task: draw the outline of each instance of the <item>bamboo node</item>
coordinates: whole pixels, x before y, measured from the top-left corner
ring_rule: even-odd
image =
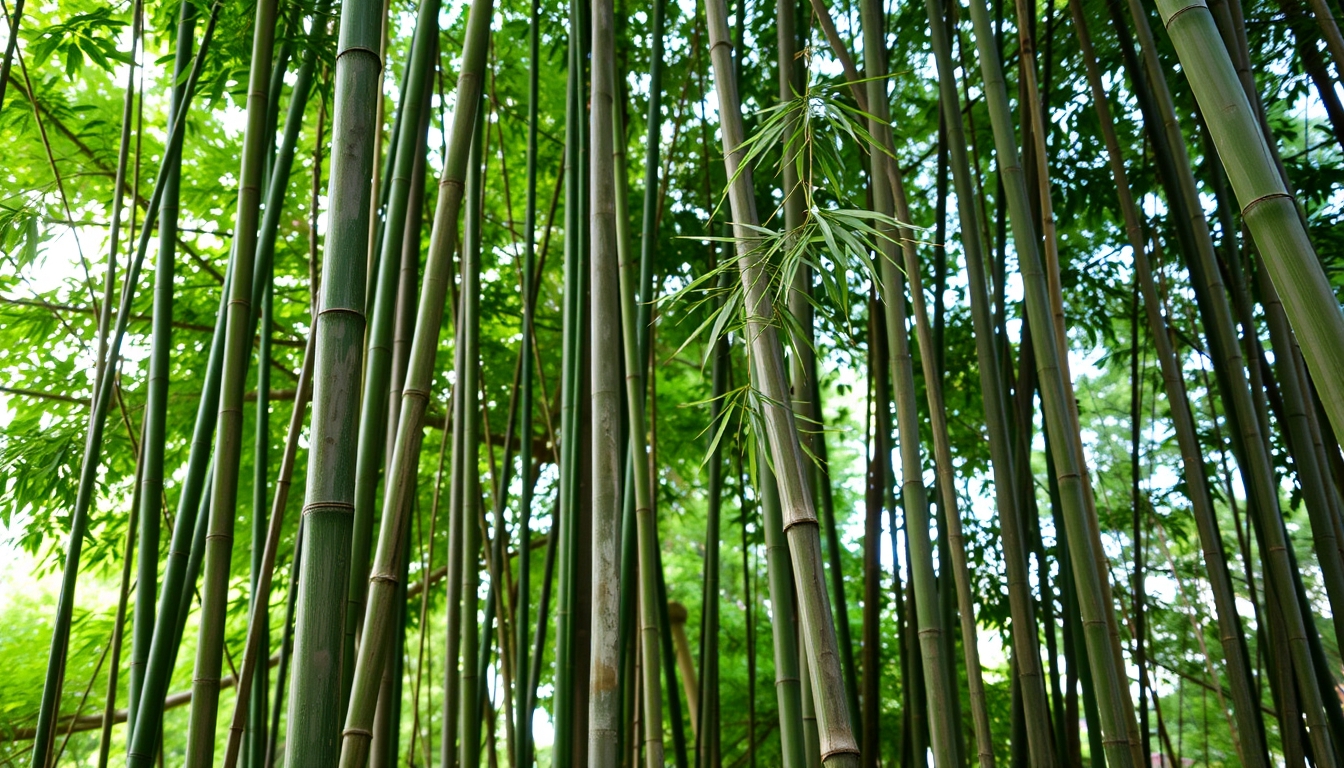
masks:
[[[360,309],[345,307],[324,307],[316,314],[320,318],[329,314],[344,314],[354,316],[361,320],[365,320],[364,312]]]
[[[352,503],[337,501],[327,501],[323,502],[312,502],[304,505],[301,514],[306,516],[312,513],[323,511],[345,512],[351,514],[355,511]]]
[[[360,737],[371,739],[373,734],[370,730],[361,728],[348,727],[341,732],[343,737],[349,736]]]
[[[1262,203],[1273,199],[1284,198],[1292,199],[1292,196],[1284,192],[1276,192],[1258,197],[1246,204],[1242,209],[1243,217],[1249,214],[1251,209]]]
[[[339,62],[341,58],[348,54],[362,52],[370,55],[378,64],[380,71],[384,68],[384,64],[378,51],[368,48],[360,46],[349,46],[339,51],[336,57],[336,61]]]

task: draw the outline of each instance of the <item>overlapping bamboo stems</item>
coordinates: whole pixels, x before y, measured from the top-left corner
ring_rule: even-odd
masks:
[[[1316,683],[1302,609],[1296,594],[1279,505],[1266,446],[1233,328],[1232,319],[1182,137],[1143,9],[1135,3],[1129,4],[1170,160],[1166,164],[1176,208],[1185,215],[1183,230],[1193,242],[1188,257],[1193,277],[1199,284],[1209,341],[1224,392],[1253,509],[1263,522],[1256,529],[1265,538],[1262,553],[1271,587],[1282,606],[1288,643],[1295,649],[1292,664],[1314,748],[1319,758],[1334,754],[1325,732],[1322,692]],[[1208,9],[1201,5],[1197,21],[1170,25],[1168,32],[1184,46],[1194,41],[1214,48],[1194,54],[1187,66],[1202,67],[1196,76],[1186,73],[1207,118],[1212,109],[1229,109],[1234,116],[1217,118],[1209,127],[1243,207],[1243,215],[1257,242],[1276,282],[1293,281],[1297,307],[1285,306],[1305,324],[1295,328],[1319,344],[1337,331],[1344,346],[1344,318],[1320,308],[1337,306],[1305,234],[1293,202],[1275,168],[1269,150]],[[1344,386],[1334,374],[1326,374],[1327,386],[1337,389],[1344,407]],[[1242,146],[1248,157],[1228,159],[1233,146]],[[1167,19],[1186,6],[1159,7]],[[1216,96],[1206,88],[1219,80],[1223,89]],[[1228,125],[1235,122],[1238,127],[1229,135]]]
[[[247,125],[244,133],[237,208],[234,221],[233,269],[227,318],[219,420],[216,439],[211,507],[203,569],[204,581],[185,766],[207,766],[213,762],[229,580],[237,506],[242,442],[242,404],[253,337],[253,270],[256,260],[263,163],[273,136],[264,135],[276,23],[276,0],[261,0],[256,7],[247,100]]]
[[[1325,490],[1322,473],[1326,457],[1318,455],[1310,433],[1318,430],[1315,408],[1307,408],[1306,365],[1292,362],[1301,352],[1272,285],[1262,299],[1277,349],[1291,349],[1295,353],[1276,358],[1281,394],[1276,412],[1279,422],[1286,424],[1286,440],[1308,510],[1317,557],[1331,604],[1336,636],[1344,638],[1344,561],[1341,557],[1340,524],[1336,495]],[[1242,326],[1248,356],[1263,363],[1265,355],[1256,331],[1245,273],[1233,233],[1239,229],[1233,222],[1233,208],[1224,174],[1216,167],[1212,175],[1221,228],[1228,234],[1225,264],[1231,277],[1233,305]],[[1219,31],[1225,43],[1249,105],[1264,136],[1273,136],[1251,72],[1240,2],[1215,2]],[[1308,640],[1327,701],[1326,714],[1335,735],[1337,749],[1344,730],[1344,713],[1328,702],[1329,691],[1334,689],[1333,675],[1323,661],[1319,638],[1309,615],[1305,617]],[[1256,378],[1269,379],[1267,366],[1251,366],[1252,391],[1258,410],[1263,414],[1264,387]],[[1286,194],[1295,194],[1275,143],[1265,144]],[[1217,154],[1207,129],[1204,136],[1211,157]],[[1301,581],[1294,562],[1294,579]],[[1268,425],[1262,422],[1262,430],[1268,433]]]
[[[129,163],[130,139],[133,128],[137,68],[136,55],[142,40],[142,6],[137,2],[133,7],[132,41],[122,117],[122,125],[112,205],[112,218],[108,249],[109,263],[99,321],[98,366],[102,363],[111,311],[112,295],[123,205],[123,192]],[[117,683],[124,632],[124,622],[131,578],[131,565],[134,555],[145,455],[142,447],[137,449],[132,506],[129,517],[120,593],[113,633],[107,690],[99,753],[100,768],[105,768],[109,754],[112,722],[118,688]],[[137,602],[137,610],[142,602],[148,604],[148,618],[145,627],[152,626],[154,585],[157,581],[158,521],[156,517],[151,551],[142,545],[142,552],[153,551],[154,556],[140,558],[141,578],[138,582],[152,585],[140,594],[146,598]],[[143,446],[145,434],[143,421],[139,446]],[[144,571],[150,572],[148,580],[143,580]],[[15,35],[11,31],[11,47]],[[138,691],[138,685],[132,684],[132,688]],[[151,371],[151,388],[154,383]]]
[[[593,522],[591,611],[593,616],[589,702],[588,749],[591,765],[603,768],[618,765],[617,745],[620,722],[619,672],[620,540],[621,477],[624,452],[621,443],[620,343],[616,336],[620,327],[621,293],[618,271],[613,115],[615,98],[614,23],[611,0],[593,0],[591,7],[593,41],[589,141],[591,251],[589,255],[591,374],[591,502]],[[641,628],[651,624],[652,631],[642,644],[645,678],[653,681],[653,696],[646,696],[662,723],[656,617],[657,604],[643,539],[640,535],[641,595]],[[661,727],[649,728],[646,708],[646,744],[649,767],[663,765]],[[643,484],[643,496],[637,492],[636,505],[651,514],[647,471],[638,465],[633,472],[637,489]],[[637,428],[642,438],[642,424],[630,421],[631,441]],[[639,403],[630,410],[643,417],[642,389]],[[631,346],[626,356],[637,362],[637,351]]]
[[[226,746],[225,765],[232,768],[239,755],[239,736],[245,737],[246,761],[248,765],[260,765],[265,762],[267,681],[263,665],[259,683],[254,683],[258,653],[269,646],[269,597],[281,520],[288,497],[304,408],[311,379],[312,351],[306,351],[285,448],[271,511],[272,520],[259,537],[254,533],[252,596],[249,606],[249,624],[232,724]],[[325,37],[327,3],[320,3],[315,9],[308,46],[295,80],[281,143],[274,160],[256,249],[257,273],[267,276],[272,272],[275,248],[284,201],[299,136],[315,72],[317,48]],[[258,467],[257,492],[264,494],[266,487],[265,461],[260,458],[268,446],[269,430],[259,415],[256,463]],[[258,374],[258,410],[267,407],[262,395],[269,354],[263,310],[262,341]],[[254,510],[254,525],[267,519],[263,506]],[[257,286],[269,296],[271,285]],[[247,702],[249,691],[253,701]]]
[[[817,475],[822,510],[821,523],[825,530],[829,572],[834,603],[836,628],[845,678],[849,709],[858,714],[858,680],[851,638],[841,556],[841,548],[836,527],[833,500],[827,472],[825,438],[813,439],[808,433],[812,429],[806,426],[801,440],[810,441],[809,448],[819,460]],[[867,108],[867,101],[859,84],[861,80],[822,0],[812,0],[811,7],[822,25],[828,40],[851,83],[850,88],[861,110]],[[820,415],[820,391],[813,381],[810,410]],[[797,173],[786,166],[784,170],[785,190],[791,190],[796,184],[790,185],[787,180]],[[808,351],[803,351],[804,361],[811,359],[810,375],[815,374],[815,356]],[[805,266],[799,268],[798,277],[806,285],[808,270]],[[791,301],[798,303],[803,301],[795,289],[791,294]],[[783,206],[787,217],[790,193],[786,192]],[[781,98],[785,98],[785,83],[781,79]],[[860,721],[855,721],[856,733],[861,732]],[[787,98],[792,99],[795,92],[791,89]],[[794,312],[795,318],[806,317]],[[806,680],[803,685],[809,686],[812,681]],[[802,81],[798,80],[800,90]]]
[[[839,566],[839,544],[834,524],[834,512],[830,497],[829,474],[825,460],[825,438],[820,429],[820,402],[815,385],[816,369],[813,332],[813,312],[810,298],[812,278],[810,266],[800,265],[788,296],[789,311],[800,333],[791,343],[790,376],[793,409],[801,421],[800,442],[818,460],[814,478],[822,499],[822,518],[826,526],[831,564],[830,572],[835,593],[836,622],[850,712],[859,713],[859,690],[849,635],[848,618],[842,571]],[[806,72],[798,53],[797,8],[792,0],[776,2],[777,62],[780,102],[787,103],[803,92]],[[820,765],[820,751],[810,673],[805,654],[799,654],[799,669],[804,765]],[[795,151],[791,155],[786,139],[781,167],[783,223],[786,231],[795,231],[803,222],[803,196],[800,190]],[[861,721],[854,724],[865,753],[870,750]]]
[[[421,116],[429,107],[427,83],[431,82],[436,50],[435,39],[439,30],[439,0],[422,0],[419,6],[397,120],[398,133],[391,170],[386,213],[374,281],[371,287],[373,305],[365,354],[359,422],[360,448],[356,457],[354,506],[351,542],[351,560],[344,613],[343,659],[355,659],[357,630],[363,617],[379,476],[386,458],[392,349],[403,236],[408,219],[411,177],[419,146],[416,136],[423,126]],[[355,667],[349,663],[342,665],[343,697],[347,701]]]
[[[305,352],[278,477],[262,554],[254,587],[260,594],[269,595],[272,586],[275,564],[298,448],[298,442],[303,430],[303,416],[307,401],[307,390],[312,381],[313,343],[311,335]],[[260,599],[250,605],[246,639],[236,689],[235,705],[228,733],[223,768],[234,768],[241,752],[245,730],[251,727],[250,692],[263,687],[266,681],[264,676],[256,684],[257,668],[268,669],[263,643],[268,636],[269,619],[268,600]],[[264,749],[264,731],[259,734],[248,734],[250,738],[260,740]]]
[[[42,697],[37,720],[31,765],[35,768],[46,768],[51,756],[73,616],[76,584],[84,539],[86,535],[103,445],[102,438],[117,376],[109,375],[100,379],[89,415],[85,449],[81,465],[76,502],[71,514],[71,533],[65,552],[65,559]],[[115,370],[120,357],[120,349],[131,314],[130,308],[146,254],[151,231],[162,201],[164,179],[161,173],[152,194],[134,257],[130,261],[115,328],[108,346],[104,370]],[[200,73],[219,9],[217,4],[212,6],[211,19],[188,81],[187,96],[169,131],[164,162],[168,165],[180,152],[185,113]]]
[[[1020,86],[1029,163],[1029,177],[1036,187],[1035,211],[1040,221],[1042,252],[1060,375],[1070,428],[1065,435],[1074,455],[1073,461],[1079,469],[1085,516],[1090,521],[1097,521],[1096,505],[1081,440],[1081,424],[1069,364],[1067,345],[1067,322],[1064,316],[1059,248],[1052,202],[1046,122],[1051,61],[1047,48],[1045,81],[1046,99],[1042,98],[1036,79],[1034,28],[1035,9],[1024,0],[1017,0]],[[1095,581],[1099,585],[1103,605],[1112,607],[1104,613],[1110,639],[1112,663],[1120,679],[1119,685],[1112,689],[1118,696],[1116,705],[1123,713],[1132,759],[1136,765],[1144,762],[1134,709],[1126,679],[1122,646],[1109,579],[1110,571],[1098,525],[1090,525],[1092,563],[1097,573]],[[1054,6],[1047,6],[1047,47],[1052,39],[1053,27],[1050,21]]]
[[[274,699],[271,711],[271,722],[268,730],[265,757],[265,767],[274,766],[278,749],[281,708],[288,688],[286,684],[292,653],[292,640],[303,551],[302,547],[304,522],[301,515],[295,537],[294,553],[291,561],[285,614],[281,627],[281,640],[277,654],[279,658]],[[315,317],[318,307],[317,299],[319,278],[317,267],[318,233],[318,202],[321,185],[322,153],[327,104],[324,90],[320,89],[320,94],[312,158],[312,181],[310,187],[308,229],[308,255],[310,314]],[[325,19],[316,19],[325,31],[327,25]]]
[[[522,314],[519,398],[520,424],[519,473],[522,480],[517,519],[519,561],[514,619],[516,632],[514,658],[515,677],[519,692],[515,712],[516,745],[513,765],[530,767],[532,752],[532,708],[530,704],[530,668],[528,644],[531,612],[530,600],[531,596],[531,506],[533,502],[532,464],[534,351],[533,337],[535,324],[536,256],[540,46],[540,0],[530,2],[529,30],[528,115],[522,282],[523,309]]]
[[[260,607],[267,620],[259,626],[259,645],[269,648],[269,589],[264,591],[257,589],[263,566],[267,523],[266,503],[269,477],[270,425],[269,415],[271,387],[270,361],[274,328],[274,265],[265,271],[259,334],[253,462],[253,498],[252,502],[249,615]],[[247,720],[243,749],[245,766],[261,768],[266,740],[265,735],[269,697],[267,667],[258,672],[261,681],[249,689],[251,700],[246,708]],[[301,395],[296,390],[296,403]]]
[[[1077,432],[1068,402],[1068,388],[1064,379],[1050,290],[1041,262],[1025,179],[1021,172],[1003,79],[985,78],[986,93],[995,139],[998,166],[1004,183],[1023,280],[1030,330],[1033,337],[1049,439],[1055,441],[1061,493],[1068,523],[1065,530],[1077,557],[1074,561],[1091,665],[1097,681],[1108,760],[1115,766],[1129,766],[1134,763],[1127,724],[1130,715],[1122,688],[1123,680],[1112,651],[1108,616],[1114,613],[1096,565],[1095,537],[1097,522],[1087,503],[1086,479],[1075,444]],[[941,86],[949,95],[944,99],[954,181],[963,218],[962,232],[980,231],[973,207],[973,194],[950,52],[945,33],[939,31],[935,5],[928,3]],[[997,62],[997,50],[990,49],[987,19],[976,35],[982,66],[991,56]]]
[[[1211,591],[1213,595],[1237,728],[1233,737],[1240,759],[1248,766],[1268,765],[1256,693],[1253,689],[1249,660],[1218,524],[1183,375],[1169,337],[1146,248],[1141,217],[1130,188],[1122,154],[1080,0],[1071,0],[1070,8],[1094,104],[1117,189],[1119,208],[1133,256],[1146,319],[1162,375],[1173,425],[1182,456],[1186,485],[1203,551]]]
[[[473,0],[468,17],[451,135],[446,154],[420,296],[395,443],[386,479],[382,522],[365,611],[364,636],[360,644],[341,751],[342,765],[361,765],[367,751],[379,684],[392,638],[391,622],[396,613],[395,596],[406,529],[415,493],[417,469],[437,347],[450,280],[450,270],[463,204],[463,190],[471,143],[480,107],[485,55],[488,48],[493,0]],[[471,397],[458,388],[461,401]],[[450,667],[454,662],[451,656],[446,662]]]
[[[342,665],[354,662],[342,657],[344,621],[343,598],[348,586],[354,494],[353,467],[357,453],[358,398],[363,360],[371,175],[376,148],[374,120],[381,80],[379,3],[375,0],[343,0],[335,72],[335,94],[327,230],[320,309],[313,329],[317,337],[311,438],[305,499],[304,551],[295,629],[294,676],[287,717],[286,765],[333,765],[337,759],[342,709]]]
[[[911,565],[915,583],[926,683],[931,707],[935,753],[941,764],[950,761],[953,753],[938,756],[940,737],[959,743],[961,734],[950,731],[954,719],[939,723],[939,716],[949,716],[948,708],[961,706],[952,691],[937,691],[952,681],[946,670],[936,679],[930,672],[943,664],[954,669],[954,661],[943,658],[947,645],[938,643],[943,625],[930,583],[921,585],[921,577],[932,578],[931,556],[925,573],[920,550],[928,545],[927,506],[924,495],[915,384],[910,356],[902,274],[896,263],[896,231],[887,229],[882,245],[880,282],[885,299],[885,319],[897,405],[897,428],[908,438],[900,440],[903,468],[902,496],[907,514],[906,526],[916,560]],[[980,765],[992,766],[994,761],[976,637],[975,611],[957,504],[950,445],[938,371],[936,347],[927,313],[914,241],[903,238],[904,270],[910,281],[910,296],[921,355],[935,450],[935,466],[947,530],[941,532],[948,543],[952,561],[943,563],[956,587],[972,715]],[[865,63],[870,78],[867,85],[873,136],[881,137],[870,153],[874,168],[872,194],[875,211],[888,215],[897,213],[893,186],[883,182],[897,175],[883,167],[895,161],[890,155],[890,132],[885,77],[886,68],[881,5],[864,3]],[[981,258],[978,226],[969,232],[963,227],[963,239],[976,241],[968,250],[968,258]],[[900,200],[901,215],[908,218],[908,207]],[[942,21],[930,6],[931,23]]]
[[[902,469],[901,492],[911,559],[909,563],[914,591],[925,687],[930,713],[930,733],[935,762],[939,765],[956,765],[960,735],[955,728],[953,708],[960,708],[956,692],[948,686],[951,680],[947,667],[955,663],[946,657],[929,526],[929,507],[924,482],[915,386],[907,332],[903,284],[896,263],[897,240],[894,228],[879,224],[879,283],[884,300],[886,333],[896,400],[897,423]],[[878,130],[886,121],[886,87],[880,74],[884,69],[883,18],[881,10],[868,3],[862,5],[866,63],[870,79],[866,88],[871,131]],[[877,141],[870,149],[871,177],[876,180],[870,188],[875,213],[888,216],[894,213],[893,195],[884,170],[888,149]],[[928,10],[935,37],[942,32],[942,12],[931,2]]]
[[[721,578],[720,545],[723,474],[722,441],[714,441],[708,457],[707,477],[706,548],[702,594],[702,612],[698,666],[700,673],[698,700],[700,704],[698,724],[696,730],[696,768],[714,768],[721,759],[719,696],[719,676],[720,586]],[[717,435],[724,416],[722,401],[727,389],[727,339],[715,340],[711,365],[711,401],[708,435]]]
[[[758,440],[756,446],[756,487],[765,542],[768,586],[770,598],[776,696],[781,743],[781,765],[785,768],[804,768],[806,759],[804,749],[798,639],[794,631],[797,621],[792,569],[783,526],[783,518],[778,486],[764,440]]]
[[[583,377],[581,370],[585,255],[582,246],[584,181],[582,172],[584,156],[583,100],[583,43],[580,0],[571,0],[569,10],[567,96],[565,122],[564,202],[565,206],[560,408],[561,412],[558,512],[554,534],[558,539],[558,565],[556,609],[556,664],[553,704],[556,732],[553,752],[557,768],[572,768],[574,744],[580,735],[575,732],[574,627],[573,617],[577,574],[575,530],[578,521],[580,440],[579,401]]]
[[[659,587],[661,563],[658,553],[657,519],[654,505],[645,413],[647,353],[647,308],[642,312],[637,308],[636,287],[645,258],[637,262],[628,258],[619,265],[619,294],[622,324],[622,342],[626,372],[626,402],[629,427],[629,454],[634,462],[630,475],[634,499],[634,516],[637,544],[640,633],[642,721],[645,725],[644,745],[645,761],[650,768],[663,765],[661,670],[663,649],[661,626],[666,600],[661,598]],[[654,211],[646,198],[642,254],[652,257],[656,232],[653,228]],[[656,175],[649,179],[649,170],[656,174],[657,156],[655,148],[651,163],[646,157],[646,189],[656,186]],[[594,220],[600,214],[597,177],[594,169]],[[594,319],[594,361],[598,358],[596,345],[598,318],[595,306]],[[656,26],[661,26],[662,8],[660,3],[655,7]],[[660,141],[655,129],[651,128],[649,138],[651,145]],[[642,289],[640,299],[647,306],[649,289]],[[596,288],[597,252],[595,248],[593,268]],[[595,35],[594,50],[598,56],[600,36]],[[660,78],[650,87],[662,88]],[[593,169],[599,165],[595,148]],[[669,696],[676,698],[675,689],[669,689]],[[598,392],[594,368],[594,393]],[[619,712],[619,697],[613,707]],[[598,81],[595,65],[594,89]],[[619,203],[613,199],[614,208],[620,209]],[[595,32],[601,29],[601,24],[595,24]],[[592,131],[597,132],[595,116]],[[656,47],[662,49],[660,36]]]
[[[724,0],[708,0],[706,8],[727,175],[730,180],[728,194],[734,220],[734,237],[745,296],[749,358],[760,392],[761,421],[779,486],[787,536],[794,568],[802,632],[813,674],[819,724],[820,749],[828,766],[857,766],[858,748],[851,728],[832,615],[824,579],[818,522],[810,490],[807,462],[802,453],[788,393],[780,342],[776,331],[755,235],[750,228],[757,225],[751,169],[742,165],[744,135]]]
[[[863,577],[862,648],[863,652],[861,758],[867,768],[878,767],[880,752],[877,737],[878,724],[880,720],[880,686],[881,674],[880,651],[881,589],[881,522],[887,482],[886,471],[889,461],[885,461],[882,452],[890,449],[884,436],[875,429],[876,409],[888,405],[872,384],[878,341],[875,323],[880,322],[881,306],[874,290],[869,296],[868,347],[869,386],[865,414],[867,436],[864,514],[864,535],[862,549]]]
[[[176,233],[178,214],[180,154],[177,161],[163,171],[168,177],[160,212],[159,231],[160,239],[156,265],[151,347],[143,439],[141,445],[139,532],[140,559],[137,565],[135,605],[128,675],[128,733],[133,732],[155,620],[155,595],[157,591],[160,543],[167,403],[172,326]],[[171,91],[168,118],[171,122],[184,95],[181,77],[190,67],[195,11],[191,3],[183,3],[180,9],[174,68],[176,86]],[[109,237],[111,252],[116,253],[125,179],[124,162],[129,148],[131,108],[130,81],[136,70],[134,64],[130,69],[112,217],[113,226]],[[140,15],[137,11],[135,24],[140,24]]]

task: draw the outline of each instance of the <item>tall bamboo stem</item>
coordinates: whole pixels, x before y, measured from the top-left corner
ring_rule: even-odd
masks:
[[[773,315],[751,227],[758,225],[750,169],[742,165],[744,133],[724,0],[708,0],[706,8],[727,175],[731,181],[728,193],[734,220],[734,237],[745,298],[749,360],[756,373],[756,385],[761,388],[762,420],[780,491],[785,530],[794,567],[801,626],[815,682],[821,751],[828,766],[856,766],[859,749],[851,728],[832,615],[824,581],[819,528],[809,486],[808,473],[788,395],[780,342],[771,320]]]

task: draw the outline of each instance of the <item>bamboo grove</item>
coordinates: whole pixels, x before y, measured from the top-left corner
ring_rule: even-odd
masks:
[[[418,0],[5,1],[0,98],[0,580],[0,762],[16,766],[652,767],[1344,766],[1344,238],[1344,45],[1334,0],[775,0]]]

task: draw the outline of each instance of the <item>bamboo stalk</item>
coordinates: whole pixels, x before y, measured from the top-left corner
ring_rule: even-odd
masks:
[[[523,306],[519,395],[520,426],[519,471],[522,479],[517,521],[519,552],[517,598],[515,608],[515,677],[518,688],[515,729],[516,739],[515,766],[530,766],[532,751],[532,717],[529,664],[528,633],[531,610],[531,555],[525,544],[531,541],[531,508],[533,501],[532,468],[533,403],[535,300],[537,278],[536,253],[540,54],[540,0],[531,0],[529,26],[528,120],[526,172],[527,176],[523,247],[524,251],[522,286]]]
[[[591,404],[593,552],[591,606],[593,619],[589,702],[588,749],[591,766],[605,768],[616,766],[621,699],[618,692],[620,577],[620,488],[622,471],[620,361],[618,334],[622,314],[634,321],[634,297],[628,270],[620,270],[617,241],[614,136],[615,75],[613,6],[609,0],[593,0],[591,5],[593,53],[589,132],[589,230],[592,234],[589,267],[591,330]],[[642,369],[633,322],[626,322],[623,332],[632,455],[636,457],[634,476],[639,564],[641,644],[644,678],[644,710],[646,759],[649,768],[663,764],[658,608],[651,547],[656,546],[648,520],[652,513],[648,474],[641,460],[646,454],[644,443]]]
[[[699,656],[700,684],[697,698],[701,706],[699,720],[696,730],[696,768],[717,768],[721,759],[719,695],[719,647],[721,568],[721,515],[723,491],[723,468],[722,441],[711,442],[707,471],[706,551],[702,592],[702,612]],[[723,400],[727,386],[727,339],[719,339],[715,342],[711,367],[711,401],[708,434],[717,435],[723,418]]]
[[[481,424],[480,383],[480,298],[483,150],[485,135],[485,112],[479,108],[469,156],[463,206],[464,216],[458,323],[461,352],[458,361],[457,377],[462,425],[460,441],[455,447],[453,481],[462,485],[456,492],[461,506],[463,565],[462,569],[461,648],[462,669],[459,693],[459,742],[458,765],[462,768],[478,768],[481,748],[481,707],[479,667],[475,663],[479,653],[479,555],[482,544],[482,508],[479,449]]]
[[[348,588],[355,489],[351,469],[356,461],[358,416],[362,343],[366,327],[366,293],[372,161],[376,150],[376,107],[381,80],[379,3],[375,0],[343,0],[340,14],[329,192],[329,229],[323,261],[322,296],[314,330],[317,338],[311,439],[304,510],[305,557],[300,582],[294,652],[295,668],[287,720],[286,765],[332,765],[337,759],[342,705],[342,668],[354,660],[342,658],[344,627],[343,598]]]
[[[721,134],[729,185],[728,195],[734,219],[734,235],[747,313],[749,361],[756,373],[756,385],[761,388],[762,419],[779,488],[784,515],[784,527],[794,567],[802,630],[815,682],[821,751],[828,766],[856,766],[858,747],[851,728],[832,615],[824,582],[819,527],[809,487],[807,464],[803,457],[785,380],[780,342],[771,321],[772,313],[751,230],[758,222],[752,190],[751,169],[741,165],[744,135],[724,0],[708,0],[706,6],[716,90],[720,106]]]

